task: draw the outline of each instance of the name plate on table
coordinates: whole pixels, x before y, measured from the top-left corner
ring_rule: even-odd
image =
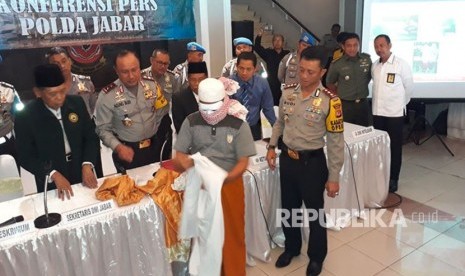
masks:
[[[25,221],[18,223],[13,224],[6,227],[4,227],[0,228],[0,241],[2,241],[13,237],[17,237],[35,230],[34,223],[31,219],[30,221]]]
[[[93,216],[107,212],[115,209],[115,204],[113,200],[109,200],[107,201],[101,202],[84,207],[67,212],[62,215],[63,220],[62,224],[72,223],[86,219],[92,216]]]
[[[372,133],[374,133],[375,130],[373,126],[369,126],[371,127],[368,127],[356,130],[352,132],[352,134],[353,138],[357,138],[362,137],[368,135]]]
[[[257,165],[260,164],[265,163],[267,162],[266,157],[267,156],[254,156],[253,155],[252,160],[253,165]]]
[[[250,157],[252,160],[252,164],[254,165],[258,165],[266,163],[267,164],[266,156],[260,155],[255,156]],[[277,152],[276,153],[276,161],[279,162],[279,156],[281,152],[279,151]]]

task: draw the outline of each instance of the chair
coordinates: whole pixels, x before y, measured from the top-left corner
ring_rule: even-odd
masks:
[[[22,197],[23,193],[22,186],[15,160],[11,155],[0,155],[0,202]]]
[[[34,175],[22,167],[20,169],[21,179],[23,190],[23,195],[25,196],[37,193],[37,188],[35,179]]]

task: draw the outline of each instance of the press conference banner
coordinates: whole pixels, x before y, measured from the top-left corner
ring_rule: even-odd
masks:
[[[0,0],[0,49],[40,48],[54,46],[68,46],[88,44],[98,44],[124,42],[149,41],[171,39],[185,39],[195,37],[195,28],[193,10],[193,0]]]

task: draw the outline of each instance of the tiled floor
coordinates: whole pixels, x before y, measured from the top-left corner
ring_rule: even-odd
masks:
[[[406,275],[465,275],[465,140],[444,139],[456,156],[454,158],[449,154],[435,136],[422,145],[418,146],[412,143],[403,146],[403,163],[398,194],[404,198],[400,208],[407,219],[407,227],[345,228],[338,232],[329,230],[328,255],[324,264],[324,269],[321,275],[352,276],[376,275],[383,276]],[[269,264],[258,261],[256,266],[247,268],[247,276],[283,275],[294,276],[305,275],[308,259],[303,248],[301,255],[294,259],[288,267],[279,269],[275,268],[274,263],[283,249],[277,248],[272,251],[272,260]],[[390,209],[382,216],[387,220],[394,209]],[[429,213],[432,221],[437,216],[438,222],[427,222]],[[419,211],[427,215],[424,219],[418,218]],[[387,203],[395,201],[395,196],[388,197]]]

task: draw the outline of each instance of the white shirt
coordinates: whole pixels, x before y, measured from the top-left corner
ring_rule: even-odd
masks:
[[[71,149],[66,133],[64,129],[64,126],[62,121],[61,108],[59,108],[56,110],[51,108],[45,104],[46,108],[51,111],[54,116],[56,117],[60,124],[62,129],[64,141],[65,151],[66,154],[70,154],[71,153]]]
[[[222,252],[224,241],[224,229],[223,210],[221,200],[221,191],[224,180],[227,176],[227,172],[199,153],[190,156],[194,162],[195,166],[187,171],[187,181],[184,195],[183,210],[181,217],[181,221],[178,238],[192,238],[193,242],[191,255],[189,263],[189,273],[192,275],[207,276],[217,276],[221,274]]]
[[[372,95],[373,98],[372,103],[373,115],[389,117],[401,117],[405,114],[406,106],[410,100],[413,90],[413,78],[410,66],[406,61],[392,54],[384,64],[378,59],[373,63],[371,71],[373,80]]]

